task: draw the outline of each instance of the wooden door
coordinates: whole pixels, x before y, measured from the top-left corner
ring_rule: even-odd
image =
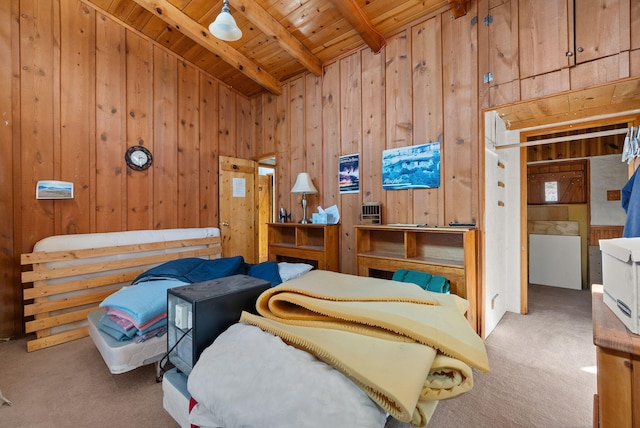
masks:
[[[256,263],[258,258],[257,253],[257,195],[256,188],[258,167],[255,161],[219,156],[219,196],[220,228],[222,240],[222,253],[223,257],[242,255],[247,263]]]
[[[268,223],[273,221],[273,175],[269,174],[270,175],[258,175],[258,208],[259,212],[258,217],[259,243],[259,248],[258,252],[259,262],[268,261]]]
[[[585,204],[588,202],[587,193],[587,160],[578,160],[576,161],[569,161],[530,165],[527,168],[527,205],[552,204]],[[555,182],[557,190],[557,200],[549,202],[545,200],[545,183]]]
[[[519,51],[521,79],[561,69],[567,67],[571,64],[570,60],[573,56],[573,50],[569,48],[569,5],[567,0],[542,1],[532,0],[519,0]]]

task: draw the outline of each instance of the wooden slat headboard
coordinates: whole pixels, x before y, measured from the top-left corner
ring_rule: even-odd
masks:
[[[36,338],[26,343],[29,352],[88,336],[87,315],[98,308],[99,303],[122,286],[127,285],[141,273],[164,262],[187,257],[197,257],[211,259],[221,257],[221,242],[218,228],[198,229],[178,229],[120,232],[61,236],[49,238],[45,250],[38,250],[38,243],[34,248],[34,252],[21,255],[21,265],[32,265],[32,270],[22,273],[25,325],[25,333],[35,333]],[[88,244],[93,248],[81,248]],[[60,242],[60,249],[54,248]]]

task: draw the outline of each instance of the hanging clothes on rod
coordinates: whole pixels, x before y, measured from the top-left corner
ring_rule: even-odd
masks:
[[[626,136],[624,142],[622,156],[622,162],[631,163],[634,158],[640,157],[640,126],[636,126],[628,128]]]
[[[623,237],[627,238],[634,237],[640,237],[640,169],[639,167],[621,190],[621,201],[622,207],[628,215],[623,230]]]

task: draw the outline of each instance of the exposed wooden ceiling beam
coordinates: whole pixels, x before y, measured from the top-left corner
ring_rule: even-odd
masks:
[[[207,29],[192,19],[166,0],[133,0],[138,4],[143,7],[199,44],[215,54],[260,85],[271,92],[278,95],[282,93],[281,87],[277,79],[263,70],[256,64],[233,48],[226,43],[219,40],[212,36]]]
[[[454,18],[459,18],[466,15],[468,10],[468,1],[466,0],[448,0],[448,1],[450,5],[452,14],[453,14]]]
[[[354,0],[330,0],[334,6],[353,28],[358,32],[360,36],[375,54],[383,48],[385,42],[383,36],[378,32],[375,29],[366,17],[363,12]]]
[[[229,4],[239,11],[266,35],[276,40],[281,47],[305,67],[309,71],[319,77],[322,72],[322,61],[313,54],[279,22],[263,8],[257,4],[254,0],[229,0]]]

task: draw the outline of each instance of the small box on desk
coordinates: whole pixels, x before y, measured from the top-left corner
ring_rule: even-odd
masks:
[[[599,242],[602,253],[603,289],[603,301],[616,315],[630,331],[636,334],[640,334],[640,298],[639,294],[640,282],[640,238],[616,238],[600,240]]]
[[[312,213],[312,223],[315,224],[333,224],[335,223],[335,219],[333,214],[330,214],[325,212],[323,213]]]
[[[169,289],[167,296],[167,341],[169,361],[179,370],[188,375],[201,354],[216,338],[230,326],[240,320],[241,311],[256,312],[255,303],[260,294],[271,287],[271,283],[261,279],[245,275],[231,276]]]

